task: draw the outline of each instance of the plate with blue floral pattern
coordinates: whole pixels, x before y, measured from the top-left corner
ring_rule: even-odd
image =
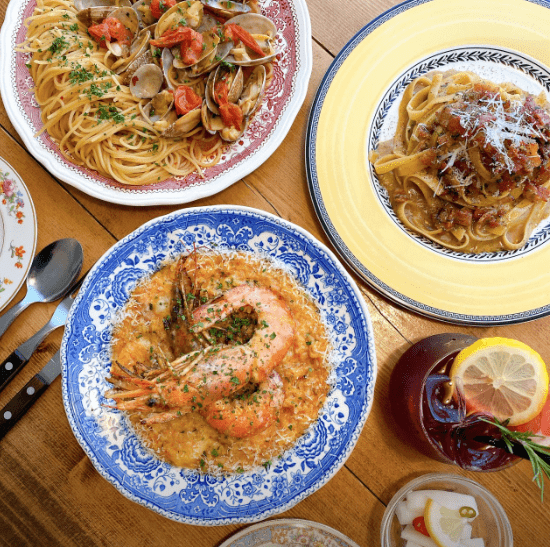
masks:
[[[128,498],[168,518],[184,523],[208,526],[259,521],[287,510],[320,488],[341,468],[355,446],[372,405],[376,373],[376,361],[372,327],[366,306],[355,283],[331,251],[303,229],[273,215],[253,209],[233,205],[184,209],[150,221],[117,243],[97,262],[88,275],[69,314],[61,349],[63,401],[72,430],[98,472]],[[103,397],[109,386],[106,380],[110,369],[110,345],[113,321],[138,281],[156,271],[167,261],[202,246],[257,252],[284,263],[318,303],[322,316],[331,331],[335,358],[333,384],[318,419],[298,441],[296,445],[270,466],[235,475],[214,476],[173,466],[160,460],[142,445],[123,414],[107,406],[111,401]]]

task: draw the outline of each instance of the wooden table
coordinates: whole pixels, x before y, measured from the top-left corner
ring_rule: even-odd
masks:
[[[456,473],[471,477],[490,489],[504,506],[511,522],[517,547],[549,545],[550,520],[534,483],[529,463],[523,461],[508,470],[490,474],[470,473],[432,461],[402,443],[388,415],[388,380],[397,359],[413,342],[432,334],[452,331],[484,336],[505,336],[519,339],[539,350],[546,362],[550,362],[550,339],[543,334],[550,329],[550,317],[520,325],[483,329],[451,326],[415,315],[391,303],[361,281],[357,280],[370,312],[375,334],[378,369],[374,406],[354,451],[344,466],[327,485],[279,517],[307,519],[336,528],[363,547],[379,546],[380,524],[384,509],[395,492],[413,477],[436,471]],[[128,500],[98,474],[72,434],[63,408],[59,378],[0,444],[0,546],[112,546],[187,545],[213,547],[244,527],[240,525],[206,528],[176,523]],[[305,102],[283,144],[259,169],[221,193],[191,204],[199,206],[230,203],[258,208],[294,222],[328,245],[309,198],[304,165],[304,142],[307,118],[317,87],[334,57],[358,29],[398,2],[393,0],[307,0],[313,31],[313,72]],[[133,208],[101,202],[55,179],[29,154],[0,104],[0,152],[21,174],[34,199],[38,221],[38,249],[59,238],[74,237],[83,243],[86,271],[109,247],[146,221],[182,207],[178,206]],[[0,355],[3,359],[49,318],[56,304],[36,306],[21,315],[2,338]],[[0,395],[0,408],[45,364],[60,345],[60,332],[47,338],[21,374]],[[0,23],[4,18],[8,0],[0,0]],[[23,288],[14,303],[24,296]]]

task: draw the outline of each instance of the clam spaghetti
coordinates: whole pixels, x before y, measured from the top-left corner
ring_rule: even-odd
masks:
[[[135,185],[154,184],[171,177],[184,177],[193,172],[203,174],[203,170],[218,163],[228,145],[242,136],[259,106],[271,79],[276,29],[271,21],[260,15],[256,0],[241,3],[210,0],[177,2],[173,0],[140,0],[134,4],[126,0],[38,0],[33,16],[29,18],[26,41],[19,46],[19,51],[32,54],[28,66],[34,82],[35,99],[40,107],[43,126],[40,132],[46,131],[69,162],[95,171],[122,184]]]
[[[544,92],[536,98],[511,83],[496,84],[482,79],[472,72],[434,73],[414,79],[406,89],[400,105],[396,132],[392,142],[383,143],[370,156],[377,174],[389,194],[392,207],[403,224],[408,228],[452,250],[475,253],[517,249],[523,247],[536,227],[549,214],[550,180],[550,116]]]

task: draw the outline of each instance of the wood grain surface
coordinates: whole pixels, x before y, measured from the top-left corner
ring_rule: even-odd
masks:
[[[411,344],[428,335],[444,332],[467,332],[479,337],[496,335],[517,338],[536,348],[545,360],[550,363],[550,318],[513,326],[483,329],[451,326],[413,314],[396,306],[356,277],[373,322],[378,366],[378,375],[373,408],[356,447],[342,469],[324,487],[279,517],[307,519],[334,527],[363,547],[380,546],[380,524],[385,507],[395,492],[413,477],[436,471],[462,474],[479,482],[493,492],[505,508],[513,528],[515,544],[520,547],[544,547],[550,544],[550,520],[548,516],[548,500],[542,505],[528,462],[521,462],[507,470],[494,473],[471,473],[427,459],[403,442],[389,416],[389,376],[398,358]],[[176,523],[128,500],[98,474],[71,433],[62,403],[61,383],[58,378],[25,416],[0,443],[0,546],[175,546],[214,547],[245,526],[200,527]],[[22,176],[35,202],[38,222],[38,249],[59,238],[76,237],[84,246],[86,270],[117,241],[148,220],[183,207],[222,204],[245,205],[272,213],[299,225],[330,246],[311,204],[304,166],[305,137],[308,115],[317,87],[336,54],[358,30],[397,2],[390,0],[307,0],[312,23],[313,45],[313,70],[306,100],[289,133],[277,151],[260,168],[217,195],[187,205],[133,208],[99,201],[56,179],[28,153],[0,102],[0,156],[7,158]],[[12,325],[0,341],[0,361],[51,317],[56,303],[30,307]],[[0,408],[47,362],[60,345],[61,333],[57,332],[44,342],[20,375],[0,394]],[[9,0],[0,0],[1,23]],[[13,302],[20,300],[26,291],[22,289]]]

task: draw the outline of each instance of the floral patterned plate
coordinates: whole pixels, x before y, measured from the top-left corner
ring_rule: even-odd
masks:
[[[355,283],[329,249],[302,229],[268,213],[236,205],[185,209],[150,221],[112,247],[91,270],[70,311],[62,344],[63,400],[70,424],[77,439],[100,474],[130,499],[176,521],[199,525],[225,525],[230,523],[259,521],[288,509],[320,488],[338,471],[352,451],[372,406],[376,369],[375,347],[368,311]],[[317,301],[332,334],[335,360],[332,388],[318,420],[295,445],[269,468],[224,477],[208,475],[175,467],[161,461],[141,445],[123,414],[104,405],[113,403],[102,396],[110,385],[105,380],[110,368],[110,345],[112,321],[116,313],[125,303],[138,280],[155,271],[168,259],[191,251],[195,245],[252,251],[267,255],[287,266]]]
[[[306,0],[259,0],[261,11],[274,22],[278,30],[276,46],[279,53],[274,69],[274,76],[260,108],[243,137],[229,148],[219,164],[204,171],[204,179],[194,173],[184,179],[172,178],[157,184],[145,186],[129,186],[120,184],[95,172],[73,164],[64,157],[46,132],[36,135],[43,125],[33,91],[33,83],[27,66],[29,55],[15,51],[16,45],[24,41],[26,34],[25,20],[31,16],[36,5],[36,0],[12,0],[8,5],[0,36],[0,73],[7,76],[0,79],[0,90],[5,107],[12,123],[30,151],[52,174],[91,196],[113,203],[140,206],[186,203],[218,193],[252,172],[271,156],[286,136],[305,98],[312,69],[311,25]]]
[[[37,233],[37,225],[34,205],[27,188],[18,174],[4,159],[0,158],[0,311],[6,307],[22,286],[27,276],[35,252]]]
[[[223,543],[220,547],[339,547],[358,547],[357,544],[339,532],[325,525],[310,521],[295,519],[276,519],[253,525],[239,532]]]

